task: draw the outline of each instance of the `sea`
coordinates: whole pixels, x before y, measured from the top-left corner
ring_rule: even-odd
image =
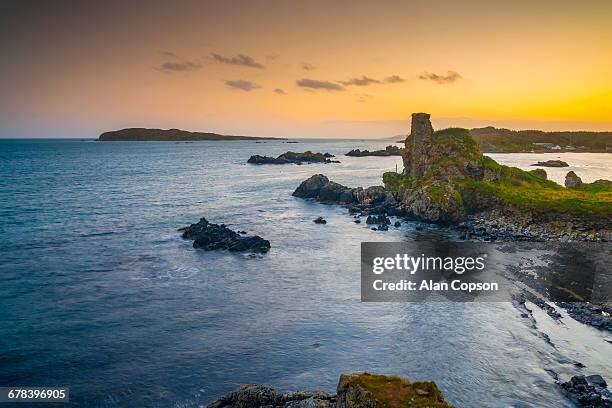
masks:
[[[577,374],[600,374],[612,383],[612,335],[579,323],[566,315],[559,323],[533,305],[535,327],[510,303],[366,303],[360,301],[360,242],[446,239],[443,228],[432,226],[422,229],[409,220],[384,232],[371,230],[365,223],[356,224],[343,207],[309,202],[290,195],[304,179],[319,173],[350,187],[380,185],[383,172],[403,169],[400,157],[344,157],[351,148],[378,149],[392,143],[388,140],[332,140],[300,139],[296,145],[285,141],[127,142],[99,142],[92,140],[4,140],[0,143],[0,387],[70,387],[70,403],[59,406],[90,407],[199,407],[245,383],[262,383],[282,391],[301,390],[334,391],[340,374],[361,371],[400,375],[412,380],[435,380],[449,401],[459,407],[573,407],[554,382],[553,371],[564,381]],[[176,231],[203,218],[264,237],[272,243],[270,253],[260,256],[197,250]],[[553,153],[549,154],[491,154],[498,162],[531,170],[533,162],[559,158],[571,164],[569,168],[546,169],[551,179],[562,184],[565,172],[573,169],[585,182],[612,177],[612,154]],[[249,155],[277,155],[289,150],[333,153],[341,164],[279,165],[247,165]],[[320,215],[328,221],[325,226],[311,222]]]

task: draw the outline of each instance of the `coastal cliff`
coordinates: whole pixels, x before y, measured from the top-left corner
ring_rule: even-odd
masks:
[[[548,180],[544,170],[525,171],[518,168],[501,165],[483,154],[478,144],[467,129],[453,128],[434,131],[428,113],[414,113],[412,117],[412,132],[407,136],[402,153],[404,172],[388,172],[383,175],[384,190],[379,187],[361,188],[349,188],[330,181],[323,175],[312,176],[296,189],[294,196],[314,199],[322,202],[346,204],[363,212],[410,216],[425,221],[459,226],[466,231],[464,237],[479,236],[485,239],[536,240],[567,240],[612,241],[612,183],[602,180],[589,184],[577,182],[574,174],[570,174],[567,188]]]
[[[98,141],[195,141],[248,140],[277,139],[279,138],[263,137],[241,136],[224,135],[206,132],[194,132],[177,129],[166,129],[130,128],[125,129],[105,132],[99,136]]]

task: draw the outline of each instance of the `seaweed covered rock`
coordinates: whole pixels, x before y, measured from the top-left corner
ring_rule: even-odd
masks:
[[[336,156],[327,153],[315,153],[308,151],[302,153],[289,151],[282,154],[275,158],[267,156],[253,155],[248,159],[247,163],[254,164],[296,164],[300,165],[304,163],[339,163],[339,161],[329,159]]]
[[[238,233],[228,228],[223,224],[215,224],[208,222],[205,218],[201,218],[198,223],[180,229],[178,230],[183,232],[182,237],[186,239],[194,240],[193,247],[208,250],[216,250],[223,249],[235,252],[244,252],[263,253],[268,252],[271,246],[269,241],[264,239],[259,236],[242,236]]]
[[[389,376],[365,373],[355,373],[357,374],[341,375],[337,388],[337,408],[406,408],[410,407],[419,408],[431,407],[446,408],[452,408],[434,382],[429,381],[421,382],[412,382],[398,376]]]

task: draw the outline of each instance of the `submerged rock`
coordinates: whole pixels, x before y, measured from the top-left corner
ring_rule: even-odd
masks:
[[[565,181],[565,187],[568,188],[575,188],[579,187],[583,184],[581,178],[577,176],[575,172],[571,171],[570,171],[566,174]]]
[[[322,217],[317,217],[313,222],[317,224],[325,224],[328,222]]]
[[[326,153],[315,153],[308,151],[301,153],[289,151],[280,155],[276,158],[272,157],[256,155],[251,156],[247,162],[251,164],[297,164],[299,165],[305,163],[339,163],[339,161],[333,161],[329,159],[336,156]]]
[[[561,160],[548,160],[546,161],[540,161],[536,163],[531,165],[532,166],[553,167],[569,167],[568,163]]]
[[[383,150],[372,151],[366,150],[361,151],[360,149],[354,149],[345,154],[347,156],[357,157],[374,156],[401,156],[403,150],[396,146],[390,145]]]
[[[336,394],[317,391],[311,392],[295,392],[280,394],[274,389],[260,385],[243,385],[226,395],[207,405],[206,408],[340,408],[393,408],[426,407],[452,408],[434,382],[411,382],[401,377],[362,373],[346,375],[341,375],[339,381]]]
[[[205,218],[201,218],[198,223],[180,229],[178,230],[183,232],[182,237],[186,239],[194,240],[193,247],[208,250],[215,250],[224,249],[235,252],[243,252],[264,253],[268,252],[271,246],[269,241],[264,239],[259,236],[242,236],[238,233],[228,228],[223,224],[213,224],[208,222]]]

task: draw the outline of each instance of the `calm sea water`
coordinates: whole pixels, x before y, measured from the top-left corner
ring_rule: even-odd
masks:
[[[367,370],[438,382],[450,401],[461,407],[570,407],[546,370],[555,370],[564,380],[577,373],[599,373],[612,380],[612,346],[604,341],[605,334],[566,318],[561,326],[535,308],[538,329],[532,329],[509,303],[368,304],[360,302],[360,241],[406,241],[424,234],[444,237],[443,231],[416,231],[412,223],[382,233],[353,223],[346,210],[293,198],[290,194],[300,182],[314,173],[324,173],[334,180],[351,186],[380,184],[382,172],[402,165],[400,158],[340,158],[342,164],[291,166],[253,166],[244,164],[251,154],[277,155],[287,150],[313,150],[342,154],[352,148],[380,148],[389,142],[356,141],[303,141],[299,144],[239,142],[166,143],[162,142],[24,141],[2,140],[0,152],[0,386],[70,386],[71,405],[90,407],[196,407],[243,383],[264,383],[282,389],[334,389],[340,373]],[[206,252],[193,249],[190,241],[183,241],[176,230],[203,217],[271,240],[271,253],[257,258],[223,252]],[[558,347],[550,347],[537,332],[546,332]],[[605,155],[600,163],[611,179],[610,162]],[[321,226],[311,220],[324,215],[329,224]],[[582,361],[587,367],[579,370],[571,362]],[[571,155],[565,161],[582,160],[582,155]]]

